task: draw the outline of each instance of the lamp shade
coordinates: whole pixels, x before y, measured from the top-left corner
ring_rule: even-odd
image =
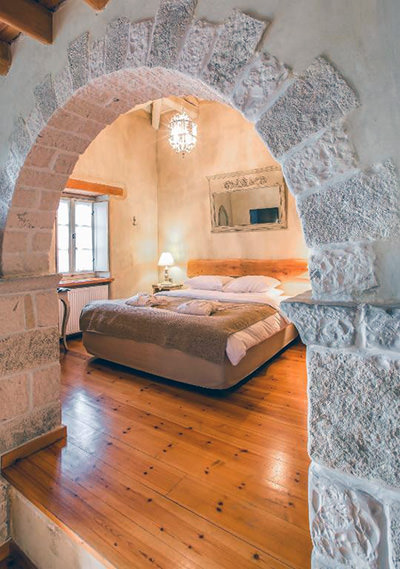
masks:
[[[158,266],[170,266],[174,264],[174,260],[172,254],[169,252],[162,252],[159,259],[158,264]]]

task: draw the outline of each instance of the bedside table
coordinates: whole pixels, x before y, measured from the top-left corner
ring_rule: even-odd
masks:
[[[154,284],[152,285],[153,293],[154,294],[160,292],[174,290],[182,289],[183,288],[183,284],[178,283],[174,283],[170,282],[172,283],[160,283]]]

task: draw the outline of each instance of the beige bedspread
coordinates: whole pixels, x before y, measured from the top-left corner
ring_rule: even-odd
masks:
[[[241,304],[221,303],[221,309],[210,316],[195,316],[176,312],[177,307],[188,299],[184,297],[162,297],[167,299],[167,303],[161,307],[141,307],[127,305],[124,300],[104,301],[97,301],[90,303],[83,308],[80,319],[80,327],[82,331],[88,331],[120,338],[126,338],[141,342],[146,342],[169,348],[173,348],[218,364],[224,361],[228,336],[250,326],[276,313],[276,308],[263,304]]]

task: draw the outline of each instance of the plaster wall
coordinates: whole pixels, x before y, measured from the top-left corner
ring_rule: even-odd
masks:
[[[288,191],[288,229],[277,230],[211,233],[211,221],[208,176],[239,171],[245,171],[277,164],[255,131],[254,125],[243,118],[237,111],[221,103],[202,101],[199,106],[198,125],[198,143],[193,151],[183,158],[170,147],[168,140],[168,121],[170,116],[166,114],[159,131],[157,156],[158,186],[159,251],[171,251],[177,266],[170,271],[176,280],[184,279],[187,260],[191,258],[263,258],[270,259],[299,257],[306,258],[308,253],[303,236],[294,198]]]
[[[148,115],[141,111],[123,115],[99,134],[79,159],[72,174],[74,178],[120,186],[126,191],[124,197],[111,197],[109,202],[110,240],[110,271],[115,280],[111,286],[111,297],[116,298],[128,297],[140,290],[151,290],[151,284],[157,281],[157,242],[158,238],[157,217],[157,180],[156,159],[156,131],[151,127]],[[133,217],[136,217],[137,226],[133,226]]]

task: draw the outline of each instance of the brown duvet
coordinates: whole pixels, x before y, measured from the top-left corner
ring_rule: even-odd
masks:
[[[177,349],[191,355],[219,364],[224,363],[227,340],[230,335],[246,328],[259,321],[267,318],[277,312],[275,308],[264,304],[242,304],[220,303],[222,308],[210,316],[196,316],[175,312],[178,306],[187,301],[187,297],[164,297],[168,302],[161,307],[140,307],[127,305],[124,300],[104,301],[98,301],[90,303],[83,308],[80,319],[80,327],[83,332],[93,332],[118,338],[122,338],[154,344],[167,348]]]

